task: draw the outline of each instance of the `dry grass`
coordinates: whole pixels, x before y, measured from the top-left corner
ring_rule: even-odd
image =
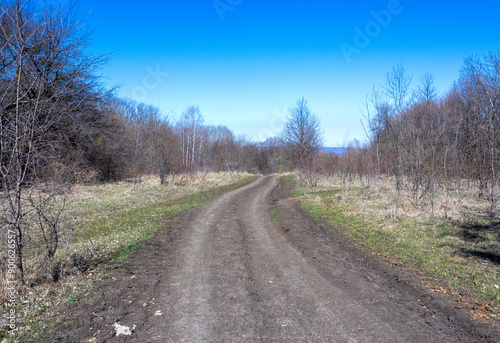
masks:
[[[94,211],[114,211],[126,208],[132,208],[182,196],[186,194],[232,183],[251,174],[234,172],[214,173],[212,172],[206,173],[200,172],[186,175],[182,174],[168,178],[168,183],[161,187],[159,177],[155,176],[150,176],[142,177],[141,182],[127,181],[90,186],[78,185],[72,188],[71,199],[71,206],[67,212],[78,211],[85,211],[85,207],[90,207]]]
[[[447,196],[443,191],[435,195],[433,212],[428,197],[416,204],[409,192],[401,192],[399,197],[394,187],[394,180],[389,178],[382,179],[379,186],[375,180],[345,179],[337,177],[318,176],[317,187],[313,189],[304,187],[295,192],[299,197],[308,211],[314,215],[324,218],[336,227],[341,228],[356,241],[371,249],[390,264],[400,267],[404,266],[421,274],[423,285],[432,291],[441,291],[453,297],[459,307],[469,308],[478,318],[497,318],[500,314],[500,217],[497,212],[491,214],[489,201],[478,197],[479,191],[474,184],[463,181],[454,183]]]
[[[462,220],[467,219],[474,220],[474,217],[496,216],[490,212],[490,202],[486,199],[478,197],[479,191],[476,184],[465,180],[455,181],[448,189],[448,197],[443,189],[436,192],[434,196],[434,204],[432,208],[429,195],[424,196],[420,201],[415,201],[411,192],[403,190],[398,198],[395,186],[395,180],[391,177],[382,177],[379,181],[375,179],[353,178],[348,179],[336,176],[327,176],[317,175],[317,190],[323,190],[335,188],[345,190],[339,195],[347,200],[351,189],[362,190],[361,197],[355,196],[359,200],[355,207],[362,213],[369,210],[371,215],[384,218],[402,219],[423,218],[443,218],[451,220]],[[397,213],[394,213],[394,207],[397,202]],[[500,216],[497,211],[496,215],[500,220]],[[306,182],[301,184],[306,187]]]
[[[251,174],[234,172],[216,173],[194,173],[190,175],[176,175],[173,179],[169,177],[167,185],[161,186],[159,176],[144,176],[140,182],[127,181],[91,186],[75,186],[71,191],[69,205],[64,214],[66,224],[83,234],[89,224],[99,220],[103,220],[115,213],[126,210],[153,205],[160,202],[181,197],[194,192],[204,191],[213,187],[227,185],[235,182]]]

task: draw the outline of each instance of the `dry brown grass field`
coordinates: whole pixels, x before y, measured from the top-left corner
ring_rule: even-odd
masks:
[[[429,199],[424,198],[420,203],[416,204],[410,192],[402,191],[398,197],[392,178],[382,178],[379,185],[376,180],[347,179],[339,177],[316,176],[317,187],[310,189],[310,179],[303,175],[299,177],[299,186],[295,192],[307,211],[313,215],[329,222],[334,227],[341,229],[360,244],[368,248],[389,264],[415,272],[421,277],[422,286],[430,291],[443,293],[456,303],[456,307],[467,309],[476,318],[484,320],[498,320],[500,315],[500,217],[498,210],[492,213],[489,201],[478,196],[479,190],[476,184],[464,180],[455,183],[448,190],[448,195],[443,191],[437,192],[434,197],[434,210],[431,206]]]

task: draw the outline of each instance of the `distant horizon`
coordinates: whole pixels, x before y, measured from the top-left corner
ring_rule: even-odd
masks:
[[[344,154],[348,148],[349,147],[323,147],[320,152],[323,153],[331,153],[333,152],[340,155]]]

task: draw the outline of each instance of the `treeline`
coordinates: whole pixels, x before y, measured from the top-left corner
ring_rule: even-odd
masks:
[[[399,194],[404,190],[409,194],[415,204],[428,203],[434,208],[434,197],[437,191],[447,192],[465,180],[478,186],[479,196],[489,200],[492,212],[497,205],[500,172],[500,52],[492,52],[484,56],[466,58],[458,79],[447,94],[441,97],[437,94],[431,74],[426,74],[415,89],[411,89],[412,79],[400,65],[387,74],[386,84],[367,98],[365,116],[366,131],[370,142],[363,147],[356,142],[350,144],[344,156],[322,155],[317,166],[319,170],[328,173],[336,172],[340,174],[379,182],[381,175],[394,177],[394,187]]]
[[[94,56],[86,49],[91,42],[89,35],[83,31],[83,24],[69,11],[58,10],[48,5],[37,7],[30,1],[13,0],[1,3],[0,12],[0,104],[1,110],[0,133],[0,190],[42,181],[83,182],[115,181],[130,178],[138,179],[145,174],[158,174],[163,185],[168,175],[197,171],[242,171],[264,173],[293,169],[304,164],[309,164],[321,147],[319,120],[311,112],[305,99],[301,99],[290,111],[290,120],[279,138],[272,138],[263,143],[256,143],[235,135],[225,126],[205,125],[203,115],[198,107],[190,106],[177,118],[164,114],[158,107],[116,97],[113,91],[103,87],[99,71],[108,61],[107,56]]]
[[[225,126],[205,125],[200,109],[194,106],[188,107],[177,120],[164,115],[159,108],[129,99],[110,98],[105,114],[109,118],[108,123],[87,140],[92,146],[83,160],[100,181],[114,181],[124,179],[140,179],[142,175],[158,174],[162,185],[167,181],[167,176],[182,173],[200,171],[238,171],[259,172],[255,159],[257,149],[256,145],[241,137],[237,137]]]
[[[200,170],[240,170],[260,172],[257,162],[258,149],[257,145],[235,136],[227,127],[205,125],[199,107],[188,107],[177,120],[164,114],[156,107],[117,97],[102,86],[99,70],[107,62],[107,58],[90,54],[87,48],[91,38],[82,30],[82,24],[72,14],[46,6],[38,8],[28,1],[11,1],[2,3],[0,21],[0,102],[1,110],[0,133],[0,188],[15,188],[15,184],[28,184],[42,180],[51,181],[114,181],[126,178],[137,178],[145,174],[158,173],[163,184],[167,175]]]
[[[115,181],[123,179],[139,179],[143,175],[158,174],[162,185],[167,180],[166,176],[199,171],[242,171],[254,173],[271,173],[295,169],[313,163],[322,147],[322,135],[319,120],[310,110],[305,99],[300,99],[295,106],[291,106],[287,124],[280,136],[270,138],[263,142],[255,143],[243,137],[238,137],[225,126],[206,125],[199,106],[190,106],[177,118],[167,116],[157,107],[127,99],[116,98],[108,95],[104,101],[105,106],[100,108],[100,120],[93,119],[94,126],[84,128],[85,135],[76,139],[84,140],[65,151],[73,150],[72,171],[87,170],[84,177],[104,181]]]

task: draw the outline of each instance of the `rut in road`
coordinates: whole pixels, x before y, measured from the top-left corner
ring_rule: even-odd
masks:
[[[438,342],[449,341],[443,333],[430,331],[428,327],[401,325],[400,321],[390,322],[386,312],[394,310],[382,308],[387,298],[383,291],[373,283],[362,292],[370,293],[374,303],[380,304],[376,311],[340,288],[315,270],[286,240],[273,222],[267,198],[278,182],[275,177],[263,177],[254,183],[225,195],[203,208],[185,229],[188,233],[183,247],[178,253],[172,273],[159,301],[168,313],[164,322],[143,333],[153,341],[172,342],[241,342],[262,341],[305,342],[309,341],[326,342]],[[343,276],[335,272],[336,262],[332,261],[333,278]],[[349,272],[344,265],[339,272]]]

